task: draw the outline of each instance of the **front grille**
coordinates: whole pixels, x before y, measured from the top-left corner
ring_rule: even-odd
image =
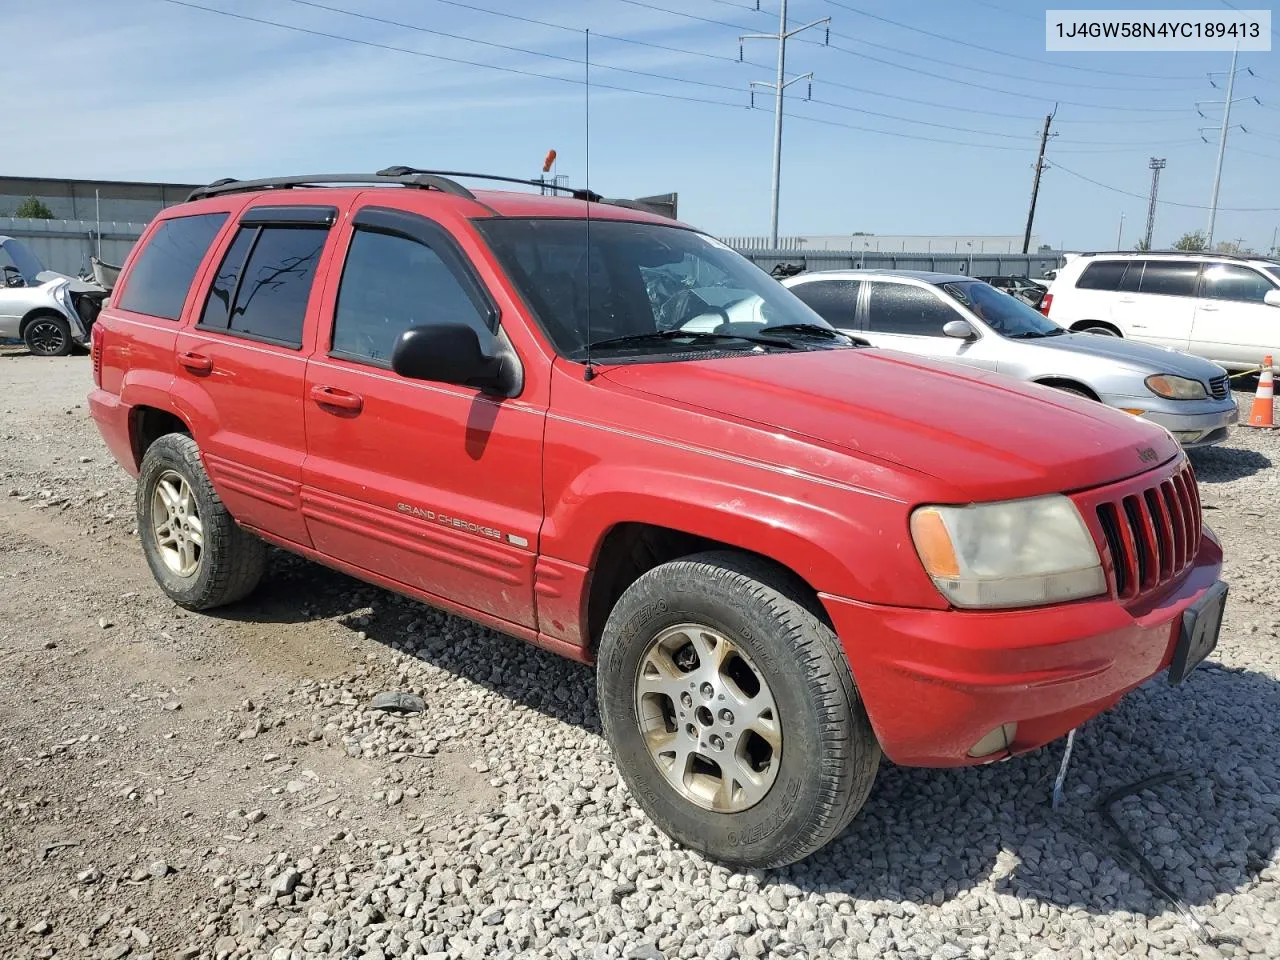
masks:
[[[1154,484],[1127,491],[1124,496],[1096,504],[1096,513],[1110,556],[1114,589],[1119,600],[1128,600],[1150,592],[1179,577],[1192,564],[1201,536],[1201,509],[1195,477],[1189,465],[1184,463],[1173,475]]]
[[[1211,395],[1216,399],[1225,399],[1230,393],[1229,376],[1218,377],[1209,381]]]

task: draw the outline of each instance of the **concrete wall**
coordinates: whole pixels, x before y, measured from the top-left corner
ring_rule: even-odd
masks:
[[[45,203],[57,219],[87,221],[94,221],[100,216],[103,221],[147,223],[160,209],[184,201],[194,187],[177,184],[111,181],[86,181],[45,178],[0,177],[0,217],[12,216],[21,202],[29,197],[36,197]]]
[[[96,225],[93,220],[37,220],[0,217],[0,234],[17,238],[32,251],[47,269],[74,276],[90,272],[90,258],[97,253],[98,246],[94,233]],[[102,225],[101,259],[111,264],[121,264],[146,226],[146,222],[108,222],[103,220]]]
[[[935,254],[949,253],[966,255],[971,251],[975,254],[1021,254],[1023,235],[845,235],[811,235],[779,237],[776,248],[771,245],[768,237],[759,236],[737,237],[721,237],[722,241],[738,250],[764,251],[770,248],[798,252],[821,251],[859,252],[865,250],[872,252],[895,253],[921,252]],[[1029,248],[1033,253],[1039,249],[1039,238],[1033,235]]]

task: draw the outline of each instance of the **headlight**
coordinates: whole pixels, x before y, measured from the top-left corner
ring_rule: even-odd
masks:
[[[1204,399],[1208,396],[1205,386],[1201,381],[1170,375],[1153,375],[1145,379],[1145,384],[1151,391],[1159,396],[1169,399],[1189,400]]]
[[[1107,585],[1097,548],[1075,505],[1063,495],[1052,495],[1030,499],[964,506],[924,506],[911,514],[910,529],[919,557],[940,592],[956,607],[1020,607],[1062,602],[1106,593]]]

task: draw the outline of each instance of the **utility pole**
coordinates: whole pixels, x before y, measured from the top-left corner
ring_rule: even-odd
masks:
[[[1055,103],[1054,112],[1046,116],[1040,142],[1038,158],[1036,162],[1030,206],[1024,237],[1022,254],[1028,253],[1041,176],[1045,164],[1044,157],[1048,139],[1050,135],[1051,124],[1056,114],[1057,104]]]
[[[1206,250],[1212,249],[1221,178],[1230,123],[1231,106],[1238,100],[1233,99],[1234,83],[1237,72],[1238,42],[1233,52],[1230,71],[1227,76],[1227,85],[1225,98],[1221,103],[1224,111],[1219,136],[1219,146],[1215,169],[1208,223],[1206,234]],[[1217,105],[1220,101],[1203,101],[1196,104],[1198,112],[1202,103],[1210,103]],[[1260,102],[1256,96],[1237,98],[1241,100],[1252,100]],[[1210,85],[1217,87],[1210,74]],[[1246,72],[1253,76],[1251,68],[1246,68]]]
[[[1152,157],[1149,161],[1149,167],[1152,171],[1152,177],[1144,244],[1144,250],[1150,250],[1152,241],[1157,200],[1160,171],[1166,167],[1168,161],[1164,158],[1156,158]]]
[[[754,106],[754,88],[758,86],[775,90],[775,109],[770,238],[771,247],[776,249],[778,245],[778,227],[782,136],[784,105],[784,92],[787,87],[801,80],[812,80],[812,72],[786,80],[785,75],[785,57],[787,40],[793,36],[818,25],[827,25],[827,36],[825,42],[829,42],[829,17],[787,30],[787,0],[780,0],[779,29],[777,34],[753,34],[740,36],[740,62],[743,58],[742,43],[752,39],[774,40],[778,43],[776,82],[751,81],[752,106]]]
[[[1116,250],[1119,251],[1122,247],[1122,241],[1123,229],[1125,218],[1125,214],[1122,210],[1120,218],[1116,244]]]

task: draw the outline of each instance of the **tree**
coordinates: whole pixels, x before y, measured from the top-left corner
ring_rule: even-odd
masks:
[[[1135,244],[1134,248],[1136,251],[1143,252],[1149,251],[1150,245],[1145,238],[1140,238]]]
[[[1186,233],[1174,243],[1174,249],[1186,252],[1199,252],[1204,251],[1207,247],[1207,238],[1204,232],[1199,230]]]
[[[1229,240],[1217,243],[1214,248],[1215,252],[1233,255],[1251,255],[1255,252],[1250,248],[1246,246],[1239,240]]]
[[[15,212],[14,216],[18,218],[39,219],[53,220],[56,216],[43,201],[36,197],[29,197],[20,203]]]

